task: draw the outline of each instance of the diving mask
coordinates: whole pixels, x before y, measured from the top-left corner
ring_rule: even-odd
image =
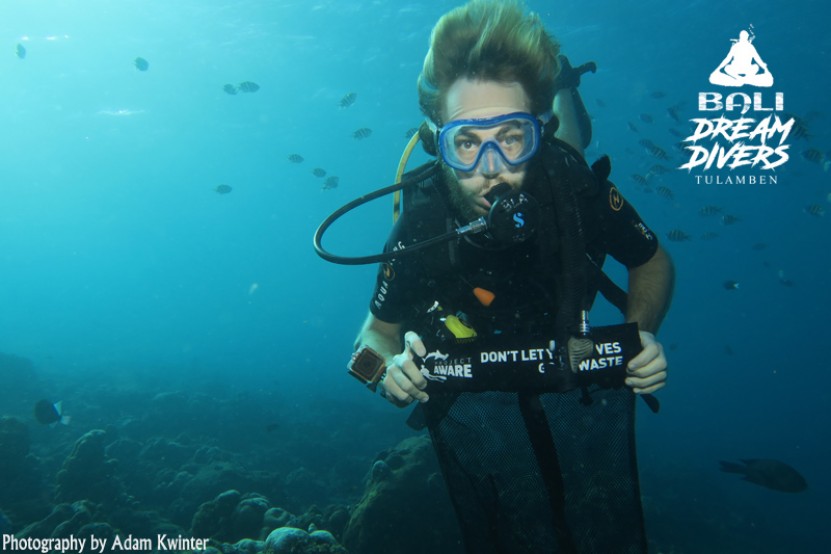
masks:
[[[439,152],[447,165],[459,171],[470,172],[476,169],[481,163],[485,164],[484,170],[495,173],[503,168],[502,163],[512,166],[517,166],[527,161],[538,151],[541,140],[541,127],[537,118],[526,112],[516,112],[483,119],[463,119],[450,121],[440,129],[438,137]]]

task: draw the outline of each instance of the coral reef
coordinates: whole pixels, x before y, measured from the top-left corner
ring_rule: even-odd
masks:
[[[26,424],[16,417],[0,417],[0,506],[14,516],[14,520],[29,520],[42,517],[49,511],[48,495],[42,481],[40,465],[36,457],[30,453],[30,435]]]
[[[61,502],[69,502],[86,499],[98,502],[115,504],[119,498],[122,488],[115,474],[116,462],[105,455],[105,446],[107,439],[105,431],[98,429],[88,432],[76,441],[74,448],[64,462],[62,468],[57,474],[56,499]]]
[[[309,533],[301,529],[292,527],[281,527],[271,532],[266,539],[263,550],[263,554],[348,554],[346,549],[339,545],[334,536],[329,532],[316,530]]]
[[[343,545],[351,551],[363,554],[413,554],[425,552],[439,552],[449,554],[462,551],[456,519],[429,439],[424,435],[403,440],[393,449],[380,455],[372,466],[367,486],[362,499],[354,508],[342,538]]]

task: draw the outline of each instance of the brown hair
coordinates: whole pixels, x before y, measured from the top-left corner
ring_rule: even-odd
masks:
[[[455,9],[442,16],[432,31],[430,48],[425,59],[422,72],[418,79],[419,104],[423,113],[437,125],[441,125],[441,110],[447,89],[459,78],[467,78],[520,83],[530,99],[532,112],[537,116],[551,109],[554,93],[554,80],[560,69],[557,59],[560,44],[545,31],[537,14],[525,14],[520,0],[472,0],[467,4]]]

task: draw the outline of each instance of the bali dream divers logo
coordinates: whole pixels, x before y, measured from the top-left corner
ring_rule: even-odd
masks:
[[[732,172],[727,175],[695,175],[696,184],[776,184],[779,177],[772,172],[789,160],[789,145],[785,143],[796,119],[784,116],[784,92],[758,91],[746,92],[738,91],[724,94],[720,92],[698,92],[698,112],[720,112],[714,117],[702,117],[690,119],[696,128],[684,141],[686,150],[690,153],[689,161],[678,168],[692,172],[693,168],[704,171],[728,169]],[[728,88],[755,87],[768,89],[773,86],[774,76],[753,45],[755,37],[752,24],[748,30],[741,30],[724,59],[710,75],[709,82],[714,85]],[[734,170],[755,170],[755,174],[732,174]],[[729,117],[737,111],[737,116]]]

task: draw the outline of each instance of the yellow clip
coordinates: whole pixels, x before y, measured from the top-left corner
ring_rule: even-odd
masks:
[[[448,315],[445,320],[445,325],[449,331],[453,334],[456,339],[469,339],[477,336],[476,331],[462,322],[459,318],[454,315]]]

